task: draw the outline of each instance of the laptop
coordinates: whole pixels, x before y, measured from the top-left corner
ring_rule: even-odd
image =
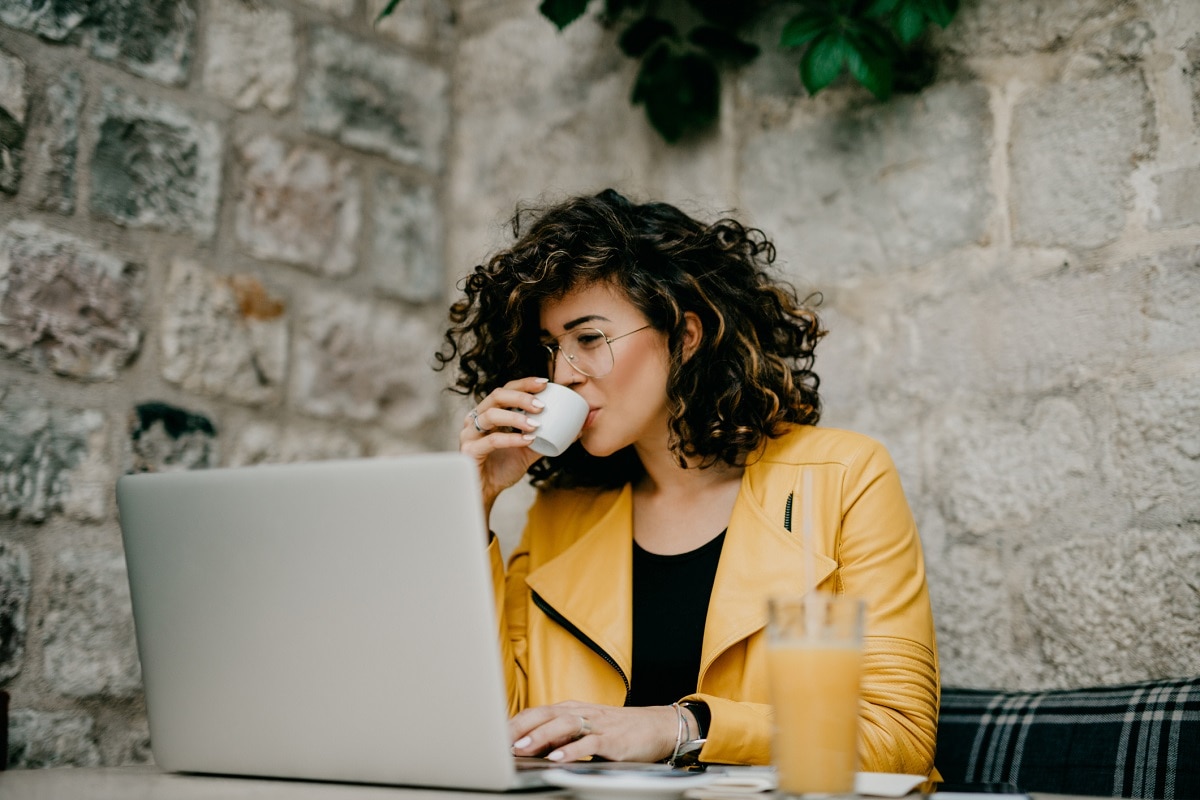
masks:
[[[506,688],[500,661],[490,565],[475,464],[459,453],[434,453],[400,457],[123,476],[117,490],[153,755],[160,768],[171,771],[501,791],[538,785],[540,773],[518,769],[508,741]]]

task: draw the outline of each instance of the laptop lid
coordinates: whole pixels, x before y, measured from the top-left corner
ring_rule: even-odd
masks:
[[[475,465],[460,453],[441,453],[389,458],[124,476],[117,490],[154,758],[164,770],[497,790],[514,787],[516,776],[507,735],[506,689],[499,659],[493,592]]]

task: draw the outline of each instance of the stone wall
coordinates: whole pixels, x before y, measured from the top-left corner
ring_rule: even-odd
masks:
[[[122,472],[374,455],[448,446],[441,379],[429,369],[447,299],[443,201],[451,117],[451,8],[440,2],[412,2],[393,20],[374,29],[360,0],[299,3],[234,0],[0,1],[0,477],[0,683],[14,696],[10,757],[15,766],[144,762],[150,756],[112,486]]]
[[[940,80],[925,92],[880,106],[852,86],[805,97],[790,59],[773,48],[779,19],[762,21],[763,58],[726,82],[718,132],[666,147],[627,100],[635,67],[591,18],[557,33],[529,0],[404,0],[395,19],[368,24],[385,0],[0,1],[0,684],[13,694],[12,760],[23,765],[143,762],[149,755],[111,485],[121,472],[377,454],[454,446],[454,414],[439,407],[444,378],[428,368],[452,282],[503,240],[503,222],[515,203],[615,186],[638,198],[663,198],[710,219],[730,210],[776,240],[780,269],[803,290],[821,290],[830,334],[818,352],[829,423],[876,435],[893,451],[923,533],[946,683],[1027,689],[1200,673],[1200,104],[1200,6],[1188,0],[1061,0],[1051,3],[967,0],[952,27],[938,37]],[[510,546],[529,492],[511,492],[501,527]]]

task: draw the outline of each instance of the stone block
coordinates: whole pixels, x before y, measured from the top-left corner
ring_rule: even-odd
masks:
[[[287,357],[288,337],[284,303],[271,296],[259,280],[249,275],[219,275],[190,262],[176,260],[170,271],[163,305],[161,337],[163,378],[192,392],[225,397],[239,402],[257,405],[281,399]]]
[[[351,160],[335,158],[319,150],[302,146],[290,147],[281,140],[259,135],[238,148],[242,180],[235,225],[238,238],[255,257],[294,263],[326,277],[342,277],[353,271],[357,264],[356,243],[361,225],[361,186]]]
[[[1120,490],[1130,498],[1138,524],[1173,527],[1200,520],[1200,385],[1195,378],[1200,372],[1200,358],[1193,357],[1178,364],[1162,363],[1132,376],[1115,392],[1116,420],[1112,433],[1116,460],[1121,477]]]
[[[357,4],[357,0],[301,0],[304,4],[340,18],[344,18],[350,16],[354,11]]]
[[[8,682],[22,670],[26,644],[27,624],[27,613],[30,597],[30,561],[27,551],[19,545],[7,543],[0,538],[0,684]]]
[[[64,73],[46,89],[43,116],[44,133],[39,147],[41,171],[36,177],[34,194],[38,208],[66,215],[74,213],[77,181],[76,173],[78,150],[80,113],[83,94],[82,78],[79,72],[72,70]]]
[[[141,675],[134,633],[129,587],[124,558],[121,552],[93,551],[64,551],[58,554],[51,580],[48,608],[42,629],[43,641],[44,675],[55,691],[71,697],[131,697],[141,690]]]
[[[507,8],[497,0],[460,7],[461,18],[482,17],[470,36],[460,41],[455,64],[455,169],[450,172],[450,203],[454,217],[454,234],[446,242],[455,281],[495,246],[508,243],[503,224],[519,203],[552,202],[578,193],[594,193],[606,187],[642,187],[654,168],[655,134],[648,126],[641,108],[628,103],[636,65],[616,48],[613,35],[588,16],[560,33],[529,3],[509,3]]]
[[[129,421],[129,446],[126,472],[159,472],[214,467],[218,462],[217,431],[212,422],[203,415],[161,402],[148,402],[137,405]]]
[[[406,0],[396,7],[392,14],[375,24],[373,29],[408,47],[441,48],[449,44],[454,24],[454,11],[447,0]],[[389,0],[368,0],[367,9],[369,19],[374,22]]]
[[[1152,102],[1140,73],[1129,71],[1085,81],[1055,85],[1030,92],[1014,107],[1010,150],[1012,182],[1011,197],[1013,237],[1018,243],[1046,247],[1096,248],[1116,240],[1124,228],[1132,202],[1130,178],[1138,160],[1148,156],[1154,139]]]
[[[1200,608],[1196,576],[1200,574],[1200,529],[1194,521],[1167,529],[1127,531],[1118,536],[1077,540],[1048,536],[1038,556],[1031,561],[1028,589],[1020,595],[1034,628],[1041,659],[1047,666],[1047,683],[1057,687],[1119,683],[1167,676],[1200,674]]]
[[[973,56],[1024,54],[1057,50],[1086,25],[1102,18],[1112,16],[1120,4],[1115,4],[1108,0],[1057,0],[1051,3],[1031,2],[985,2],[965,3],[946,32],[937,31],[934,37],[938,47]]]
[[[180,85],[186,81],[193,52],[197,17],[194,0],[93,0],[88,18],[88,40],[93,57],[113,62],[135,74],[167,85]]]
[[[0,22],[10,27],[30,32],[50,41],[64,41],[88,19],[92,10],[93,0],[59,0],[55,2],[47,2],[43,0],[0,0]]]
[[[441,384],[432,370],[432,353],[438,348],[440,333],[422,317],[379,303],[327,292],[308,296],[298,314],[289,393],[290,404],[304,412],[321,418],[383,423],[385,427],[399,431],[413,431],[439,417]]]
[[[1141,302],[1140,313],[1144,334],[1138,353],[1147,356],[1189,356],[1200,352],[1200,316],[1195,312],[1200,306],[1200,245],[1170,249],[1121,266],[1121,271],[1138,277],[1137,296]]]
[[[39,397],[7,394],[0,398],[0,517],[13,517],[29,522],[42,522],[52,514],[61,512],[73,519],[90,522],[102,521],[107,515],[113,477],[107,456],[109,438],[107,421],[101,411],[68,409],[49,406]]]
[[[27,709],[15,709],[10,714],[8,762],[10,768],[31,769],[58,767],[92,767],[100,765],[101,761],[93,717],[83,712],[56,712]]]
[[[935,621],[942,682],[946,685],[986,688],[1021,685],[1022,667],[1030,662],[1016,651],[1012,610],[1014,602],[1008,580],[1015,566],[996,541],[954,544],[945,550],[938,559],[928,561],[928,580]]]
[[[377,172],[374,183],[374,195],[371,211],[374,227],[371,255],[371,271],[374,286],[387,295],[415,303],[427,302],[441,298],[446,281],[442,253],[442,225],[435,192],[430,185],[415,184],[384,172]]]
[[[942,84],[916,96],[828,117],[807,118],[798,129],[774,128],[748,138],[741,157],[743,207],[751,223],[764,229],[776,242],[782,267],[804,280],[826,286],[865,275],[882,274],[920,264],[987,238],[988,220],[996,204],[989,166],[992,122],[987,89],[980,85]]]
[[[928,477],[951,539],[970,540],[1003,534],[1011,540],[1023,541],[1048,530],[1076,529],[1086,526],[1106,509],[1111,511],[1110,488],[1099,481],[1096,466],[1103,456],[1091,410],[1061,396],[1026,404],[1014,399],[1002,415],[993,408],[952,408],[943,413],[930,441],[928,463],[937,465],[935,474]]]
[[[17,194],[22,174],[27,123],[28,98],[26,92],[26,72],[24,62],[20,59],[0,51],[0,193]]]
[[[140,98],[112,87],[106,87],[94,124],[97,134],[91,161],[91,209],[95,214],[125,225],[192,233],[205,239],[215,231],[221,167],[222,136],[215,122],[199,120],[176,106],[161,101]]]
[[[248,4],[240,0],[218,0],[211,5],[207,34],[207,54],[203,71],[203,81],[205,89],[240,110],[250,110],[260,105],[273,112],[282,111],[292,104],[297,76],[297,46],[292,16],[286,12]]]
[[[1063,263],[1060,269],[1021,280],[1010,279],[1001,272],[980,278],[971,286],[943,294],[908,298],[882,320],[868,319],[871,348],[859,348],[865,359],[854,366],[875,393],[884,390],[917,398],[937,408],[947,396],[970,395],[996,398],[1067,391],[1106,379],[1134,359],[1146,355],[1145,342],[1151,331],[1138,303],[1147,298],[1145,267],[1135,265],[1098,272]]]
[[[363,457],[365,452],[362,444],[349,435],[336,430],[301,429],[268,423],[252,423],[244,428],[238,436],[229,462],[231,466],[243,466],[259,464],[304,462],[333,459],[350,459]]]
[[[1188,40],[1184,48],[1184,56],[1187,62],[1183,72],[1189,80],[1191,86],[1192,108],[1192,116],[1196,124],[1200,127],[1200,33]]]
[[[1155,176],[1154,182],[1157,192],[1157,204],[1152,214],[1151,227],[1156,229],[1184,227],[1194,225],[1200,225],[1200,167],[1186,167]]]
[[[306,128],[321,135],[332,137],[346,145],[383,155],[399,163],[422,167],[435,173],[442,169],[449,122],[449,78],[445,71],[404,55],[379,49],[363,41],[328,28],[314,30],[309,58],[310,72],[303,91],[301,115]]]
[[[129,766],[154,764],[150,741],[148,723],[144,715],[139,714],[130,718],[123,718],[116,722],[107,724],[99,738],[101,763],[106,766]]]
[[[1063,80],[1072,81],[1102,76],[1106,73],[1140,61],[1149,55],[1156,36],[1152,23],[1145,19],[1135,19],[1122,22],[1103,28],[1073,50],[1062,73]]]
[[[138,355],[142,339],[140,321],[143,299],[144,268],[122,260],[90,243],[30,222],[17,221],[0,231],[0,350],[37,369],[87,380],[112,380]]]

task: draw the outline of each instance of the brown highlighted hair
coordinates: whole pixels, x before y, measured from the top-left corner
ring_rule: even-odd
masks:
[[[457,361],[455,391],[479,400],[512,379],[546,373],[546,353],[539,336],[541,304],[598,281],[620,288],[654,328],[666,334],[671,357],[667,388],[671,448],[683,464],[685,458],[701,466],[746,464],[767,438],[781,435],[790,424],[815,424],[820,417],[819,379],[813,368],[815,344],[825,333],[808,301],[799,301],[793,287],[767,274],[776,252],[762,232],[726,218],[706,225],[665,203],[634,204],[610,188],[595,196],[578,197],[540,211],[519,209],[511,222],[516,243],[473,270],[460,285],[465,296],[452,305],[438,369]],[[578,442],[558,458],[542,458],[529,470],[536,486],[619,486],[639,478],[643,470],[632,446],[602,459],[588,454]],[[686,362],[681,355],[686,313],[697,314],[704,330],[700,346]]]

